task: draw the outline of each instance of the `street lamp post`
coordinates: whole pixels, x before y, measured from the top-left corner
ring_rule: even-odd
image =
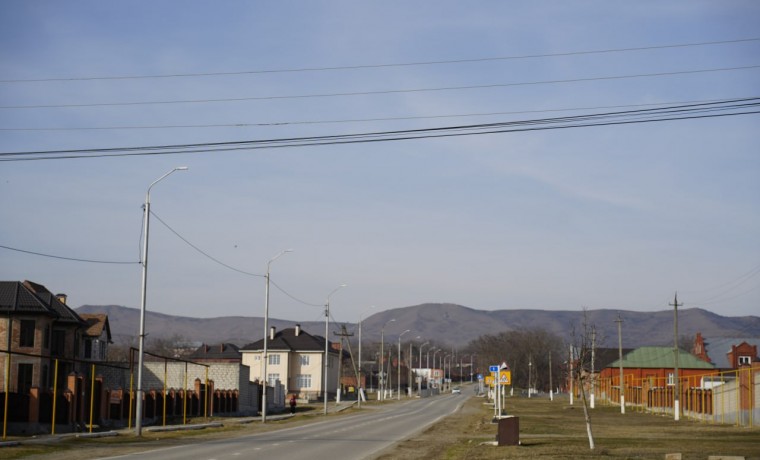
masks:
[[[442,351],[440,348],[436,348],[433,355],[433,367],[435,367],[436,357],[437,354]]]
[[[363,394],[362,365],[362,335],[363,317],[370,309],[374,309],[376,306],[372,306],[359,316],[359,349],[358,353],[359,365],[358,376],[359,382],[357,382],[359,387],[358,403],[358,407],[361,407],[361,402]]]
[[[330,297],[340,289],[347,286],[346,284],[342,284],[334,289],[327,297],[325,307],[325,354],[323,362],[323,374],[324,372],[323,381],[323,393],[324,411],[324,415],[327,415],[328,411],[327,404],[327,368],[329,349],[329,317]],[[341,365],[340,361],[343,356],[339,356],[338,365]]]
[[[418,363],[420,370],[421,371],[422,367],[421,363],[422,355],[422,350],[425,346],[429,344],[429,341],[424,342],[421,346],[420,344],[419,353],[419,363]],[[421,396],[422,374],[420,371],[418,386],[418,391],[420,398]]]
[[[473,381],[473,359],[474,355],[477,355],[474,353],[470,355],[470,383],[474,382]]]
[[[387,321],[381,328],[381,346],[379,367],[380,373],[380,377],[382,385],[379,385],[380,389],[379,400],[384,400],[384,394],[386,387],[387,382],[383,374],[384,364],[383,366],[384,356],[384,330],[385,326],[391,322],[396,322],[395,318],[394,318]]]
[[[397,400],[400,400],[401,378],[400,380],[401,368],[401,337],[411,331],[408,329],[399,334],[398,341],[398,346],[397,369]]]
[[[267,407],[267,386],[268,380],[267,376],[268,352],[268,348],[269,328],[268,324],[269,314],[269,297],[270,275],[270,266],[272,262],[284,254],[292,251],[292,249],[288,249],[282,251],[268,261],[267,264],[265,292],[264,330],[264,335],[263,354],[262,358],[263,364],[263,372],[262,379],[263,383],[262,406],[262,423],[266,423]]]
[[[443,377],[442,388],[447,381],[446,366],[446,359],[449,358],[449,377],[451,373],[451,369],[452,361],[453,355],[447,353],[447,354],[443,356]]]
[[[137,392],[135,428],[137,436],[141,436],[142,432],[143,398],[143,391],[142,384],[144,353],[145,323],[147,288],[148,253],[149,233],[150,207],[150,192],[153,186],[168,176],[176,171],[184,171],[189,169],[185,166],[174,168],[150,184],[147,190],[144,206],[143,252],[142,257],[142,275],[141,306],[139,332],[138,376],[137,381]]]

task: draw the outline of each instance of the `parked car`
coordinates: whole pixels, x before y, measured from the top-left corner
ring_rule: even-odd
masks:
[[[452,394],[461,394],[461,388],[457,386],[452,388]]]

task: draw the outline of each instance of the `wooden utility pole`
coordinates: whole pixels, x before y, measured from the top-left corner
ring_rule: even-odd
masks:
[[[620,393],[620,400],[621,414],[625,414],[625,389],[623,369],[623,363],[622,340],[622,323],[623,321],[619,315],[617,320],[615,321],[618,325],[619,352],[619,375],[620,383],[619,381]]]
[[[683,303],[678,304],[677,291],[675,294],[674,303],[668,305],[675,307],[674,308],[674,421],[680,421],[680,390],[679,367],[679,355],[678,332],[678,307],[683,305]]]

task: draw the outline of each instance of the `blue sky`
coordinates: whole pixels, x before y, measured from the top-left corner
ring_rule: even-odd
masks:
[[[295,249],[272,263],[271,312],[274,317],[297,320],[321,320],[326,295],[343,282],[349,286],[332,296],[331,311],[337,321],[354,321],[373,304],[379,310],[433,302],[450,302],[485,310],[521,308],[551,309],[614,308],[647,311],[667,309],[676,289],[685,308],[700,307],[725,315],[756,315],[760,308],[760,169],[758,115],[375,143],[174,155],[4,162],[0,164],[0,246],[84,260],[139,261],[143,202],[148,185],[175,166],[189,166],[152,188],[152,211],[182,237],[217,260],[248,273],[264,274],[268,260],[284,249]],[[5,1],[0,6],[0,152],[15,152],[189,144],[432,128],[636,109],[685,102],[760,96],[760,68],[642,77],[636,75],[760,66],[760,40],[678,47],[667,46],[759,38],[760,4],[751,1],[389,2]],[[153,217],[150,235],[148,309],[162,313],[201,317],[263,314],[264,279],[235,272],[199,254]],[[140,305],[140,266],[66,261],[0,248],[0,280],[32,280],[69,295],[70,304]],[[251,73],[257,71],[343,67],[338,70]],[[429,89],[489,85],[493,87],[433,91]],[[352,96],[282,97],[361,92]],[[471,61],[418,65],[391,65],[442,61]],[[475,59],[542,55],[521,59]],[[635,48],[648,50],[586,53]],[[224,102],[175,102],[244,99]]]

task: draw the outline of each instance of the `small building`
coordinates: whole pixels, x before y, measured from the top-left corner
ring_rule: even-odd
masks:
[[[650,346],[638,348],[623,356],[622,364],[624,377],[627,385],[648,381],[651,385],[674,386],[675,355],[673,347],[654,347]],[[695,377],[715,373],[715,366],[702,360],[691,354],[682,350],[678,350],[678,356],[679,378]],[[619,382],[619,369],[621,363],[619,359],[608,364],[600,373],[600,379],[606,378]]]

